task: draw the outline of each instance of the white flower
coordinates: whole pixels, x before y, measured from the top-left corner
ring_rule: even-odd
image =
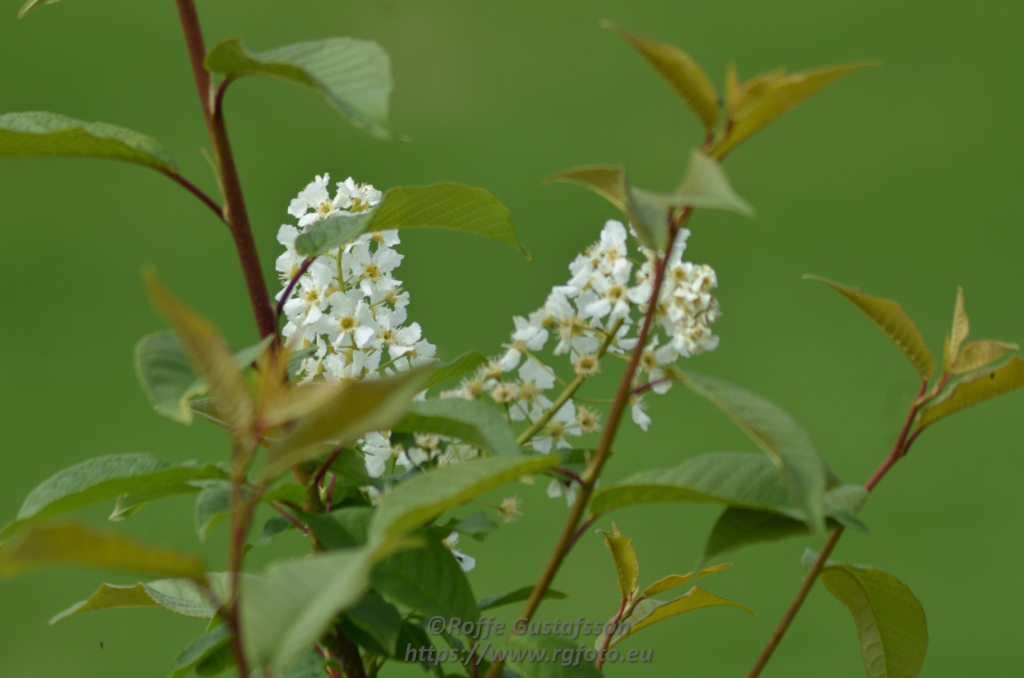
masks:
[[[459,535],[457,532],[452,532],[443,542],[445,546],[449,548],[462,570],[467,572],[475,568],[476,559],[454,548],[454,546],[458,543]]]

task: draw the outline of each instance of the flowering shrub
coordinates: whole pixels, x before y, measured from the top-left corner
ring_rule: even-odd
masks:
[[[274,77],[317,90],[357,127],[381,138],[397,138],[386,116],[390,79],[387,55],[375,44],[340,37],[254,53],[234,37],[206,49],[192,0],[176,0],[224,196],[221,204],[184,178],[160,143],[135,131],[39,111],[0,115],[0,156],[79,156],[118,159],[155,169],[191,192],[232,230],[260,339],[236,352],[213,324],[171,293],[150,270],[145,277],[150,299],[174,330],[146,336],[135,347],[139,379],[158,414],[186,424],[199,417],[226,429],[229,453],[175,465],[144,454],[119,454],[85,460],[40,483],[0,534],[0,573],[8,577],[46,564],[88,565],[149,575],[133,587],[106,584],[54,620],[103,608],[152,606],[208,620],[207,629],[178,656],[172,675],[210,675],[230,669],[242,676],[375,676],[397,661],[437,670],[441,655],[470,676],[592,676],[617,659],[616,645],[655,622],[710,607],[748,608],[691,583],[729,568],[724,554],[755,543],[810,533],[821,547],[804,555],[808,574],[749,676],[759,676],[817,579],[853,613],[868,676],[917,676],[924,660],[928,634],[922,607],[904,583],[879,569],[829,560],[845,530],[866,530],[857,514],[876,485],[929,426],[960,410],[1024,385],[1024,366],[1011,343],[967,340],[969,323],[960,292],[939,367],[916,326],[897,303],[819,278],[857,306],[890,338],[918,372],[922,382],[891,451],[864,485],[844,482],[828,467],[803,429],[777,405],[734,384],[689,370],[689,359],[719,348],[716,270],[684,259],[692,214],[710,209],[753,215],[721,167],[726,154],[787,111],[864,63],[789,74],[774,70],[742,83],[730,66],[721,99],[705,73],[683,50],[614,27],[687,102],[706,129],[676,192],[661,195],[634,186],[621,166],[578,167],[550,178],[590,188],[621,211],[568,266],[568,275],[533,312],[512,317],[508,343],[443,362],[418,321],[410,321],[411,295],[398,277],[401,229],[445,228],[489,237],[524,252],[507,209],[484,189],[453,183],[387,189],[320,174],[292,199],[278,234],[280,291],[271,297],[261,270],[245,207],[221,104],[231,82],[245,75]],[[642,589],[635,549],[614,523],[602,533],[615,567],[619,605],[607,624],[580,624],[483,641],[474,622],[495,606],[525,602],[517,623],[543,630],[536,617],[569,551],[613,510],[654,502],[714,502],[725,505],[693,573],[665,575]],[[702,454],[669,469],[643,470],[618,483],[600,482],[625,413],[644,432],[651,423],[646,401],[678,384],[715,405],[738,424],[762,452]],[[484,536],[520,515],[520,501],[509,485],[541,477],[567,507],[563,529],[534,585],[478,601],[465,574],[477,564],[459,538]],[[148,502],[194,493],[200,538],[218,518],[230,521],[226,571],[212,572],[195,557],[66,519],[66,513],[90,505],[115,500],[113,519],[125,519]],[[245,564],[247,551],[292,530],[307,538],[310,553],[283,558],[256,572]],[[619,386],[611,401],[597,404],[579,395],[584,381],[598,374],[615,373]],[[449,512],[497,489],[505,493],[500,503],[476,514],[455,516]],[[277,513],[257,534],[253,515],[261,505]],[[593,648],[576,647],[580,627],[594,636]],[[22,13],[52,2],[27,1]],[[524,645],[542,654],[518,654]]]

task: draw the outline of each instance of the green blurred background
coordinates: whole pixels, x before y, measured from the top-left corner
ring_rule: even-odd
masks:
[[[545,175],[581,163],[624,163],[638,185],[660,190],[674,186],[701,128],[685,106],[617,35],[598,27],[603,18],[687,49],[720,85],[727,61],[736,60],[742,78],[781,64],[793,70],[868,58],[883,64],[835,85],[740,148],[726,165],[735,186],[759,211],[753,222],[730,214],[700,213],[693,221],[688,258],[715,265],[720,281],[722,347],[691,362],[692,368],[742,383],[780,403],[808,428],[830,465],[848,482],[863,482],[887,452],[917,383],[915,373],[885,338],[842,297],[799,276],[810,271],[901,301],[938,352],[961,284],[976,337],[1024,341],[1020,182],[1022,178],[1020,3],[760,2],[520,2],[224,0],[198,3],[208,44],[240,34],[254,50],[337,34],[376,40],[391,54],[394,73],[393,122],[413,143],[384,143],[359,134],[312,94],[281,83],[246,79],[231,88],[226,110],[265,270],[271,276],[287,202],[318,172],[386,187],[454,180],[486,187],[510,207],[532,262],[490,241],[437,231],[403,235],[401,275],[412,295],[411,313],[446,358],[470,349],[494,353],[511,328],[511,315],[538,307],[551,285],[565,281],[567,262],[594,238],[613,209],[581,188],[540,185]],[[11,159],[0,161],[0,273],[5,305],[0,331],[0,420],[4,436],[0,520],[12,518],[25,494],[48,474],[89,456],[143,450],[169,460],[223,458],[225,436],[201,422],[187,429],[155,415],[135,381],[130,353],[138,337],[163,327],[141,291],[139,268],[152,263],[172,289],[217,322],[237,346],[253,342],[255,330],[229,234],[196,200],[152,171],[109,161]],[[932,640],[922,676],[1020,675],[1021,543],[1022,397],[1018,393],[939,424],[889,476],[861,514],[873,532],[846,536],[834,557],[884,568],[908,584],[925,606]],[[19,0],[9,1],[0,20],[0,111],[45,110],[132,127],[164,141],[188,177],[216,192],[200,150],[207,143],[173,2],[71,0],[15,21]],[[0,584],[0,674],[5,676],[164,677],[179,649],[202,631],[202,623],[154,610],[99,611],[47,627],[49,616],[89,594],[101,580],[130,583],[134,577],[79,570],[49,570]],[[639,634],[630,646],[655,648],[652,664],[608,665],[609,676],[744,676],[800,583],[807,538],[753,547],[735,554],[735,568],[708,581],[708,589],[754,608],[756,619],[723,607],[677,618]],[[651,402],[651,432],[625,424],[606,477],[672,464],[703,451],[753,449],[715,410],[678,389]],[[483,544],[463,539],[463,549],[479,560],[470,580],[480,598],[530,583],[538,575],[564,517],[564,503],[546,500],[542,485],[516,488],[526,515]],[[818,587],[764,676],[853,678],[863,674],[849,612]],[[657,505],[619,512],[614,518],[640,554],[642,583],[691,567],[719,510],[709,506]],[[555,585],[573,598],[544,605],[539,618],[610,618],[617,606],[613,568],[599,537],[587,536]],[[206,553],[212,568],[223,567],[223,526],[197,548],[187,498],[149,508],[117,528]],[[109,505],[85,513],[101,523]],[[303,547],[287,539],[275,553]],[[273,552],[255,552],[254,566]]]

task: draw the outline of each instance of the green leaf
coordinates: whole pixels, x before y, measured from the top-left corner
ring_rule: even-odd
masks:
[[[959,357],[962,345],[969,333],[970,329],[969,318],[965,312],[964,303],[964,297],[962,288],[958,286],[957,299],[956,297],[952,329],[949,342],[947,346],[946,360],[947,364],[951,364]]]
[[[613,522],[614,535],[603,531],[605,544],[611,552],[617,575],[619,592],[623,600],[630,599],[637,588],[638,568],[638,562],[636,554],[631,544],[631,539],[621,535]]]
[[[587,166],[568,170],[551,175],[545,179],[545,183],[561,182],[574,183],[588,188],[603,197],[623,213],[627,211],[627,197],[624,168],[620,166]]]
[[[479,511],[463,518],[452,518],[442,526],[445,530],[457,532],[461,535],[467,536],[478,541],[483,541],[486,536],[494,532],[498,527],[490,516],[483,511]]]
[[[828,590],[850,610],[857,627],[862,658],[867,678],[915,678],[919,673],[924,660],[928,641],[927,626],[923,608],[907,586],[891,575],[876,569],[849,565],[829,565],[822,570],[821,577]]]
[[[364,231],[423,228],[453,230],[484,236],[513,247],[529,259],[529,254],[520,243],[508,209],[486,190],[457,183],[447,182],[424,187],[396,187],[387,191],[379,205],[364,216],[341,216],[316,222],[308,227],[296,240],[295,247],[300,254],[318,255],[348,242]]]
[[[824,497],[826,486],[826,468],[810,437],[788,413],[775,404],[751,392],[730,383],[709,376],[687,373],[681,377],[682,382],[695,393],[709,400],[734,421],[772,460],[780,469],[787,490],[796,505],[803,509],[813,531],[820,536],[824,534]]]
[[[478,609],[481,613],[486,610],[510,604],[527,600],[532,593],[534,586],[525,586],[503,595],[495,596],[482,599],[478,602]],[[563,592],[552,589],[549,589],[545,592],[544,599],[554,599],[561,600],[568,599],[569,595]]]
[[[245,433],[250,431],[254,416],[254,406],[242,376],[225,341],[212,323],[173,296],[150,270],[145,275],[147,287],[153,304],[173,325],[189,356],[210,389],[218,411],[224,419],[236,432]]]
[[[226,648],[230,649],[230,635],[227,626],[219,625],[189,644],[178,656],[175,661],[175,665],[170,674],[171,678],[185,678],[203,661],[218,654]]]
[[[806,523],[773,512],[729,506],[722,514],[714,525],[702,555],[701,562],[707,562],[721,557],[725,554],[752,544],[779,540],[809,533]]]
[[[688,54],[672,44],[660,42],[631,33],[613,24],[606,22],[604,26],[616,31],[626,39],[659,73],[700,118],[709,134],[713,131],[718,121],[718,95],[706,73]]]
[[[455,465],[448,465],[426,471],[402,482],[385,495],[371,522],[370,534],[381,536],[399,536],[441,515],[445,510],[464,503],[484,493],[497,488],[522,476],[539,472],[557,465],[559,460],[556,455],[519,456],[503,455],[503,456],[471,460]]]
[[[199,558],[182,554],[172,549],[147,545],[122,535],[98,532],[87,526],[77,523],[57,523],[32,527],[16,541],[6,544],[0,551],[0,577],[10,578],[27,571],[53,565],[75,565],[117,570],[146,572],[177,577],[187,577],[201,581],[205,576],[205,568]]]
[[[194,526],[200,541],[204,542],[213,526],[227,518],[230,511],[230,503],[231,487],[230,483],[218,483],[209,485],[200,492],[196,499],[194,507]]]
[[[159,332],[144,337],[136,344],[134,354],[136,374],[144,390],[158,413],[181,423],[188,424],[193,420],[189,399],[206,392],[208,388],[202,378],[196,375],[185,351],[176,335],[171,332]],[[242,371],[258,358],[269,344],[273,337],[268,337],[262,341],[239,351],[233,357],[236,367]]]
[[[620,626],[613,635],[608,647],[613,647],[626,638],[633,635],[640,630],[669,617],[699,609],[718,606],[738,607],[752,615],[754,614],[749,608],[706,591],[698,587],[693,587],[687,594],[666,602],[648,598],[640,601],[627,618],[623,619]]]
[[[215,465],[192,462],[170,464],[144,453],[134,453],[96,457],[62,470],[45,480],[30,492],[24,501],[15,519],[0,531],[0,540],[6,540],[28,527],[81,508],[131,492],[140,492],[171,488],[191,480],[226,477],[225,472]]]
[[[803,101],[835,81],[853,72],[874,64],[863,62],[804,71],[786,76],[773,72],[757,83],[746,83],[743,104],[736,110],[731,110],[726,132],[718,141],[713,150],[714,157],[721,158],[743,141]]]
[[[410,608],[426,617],[440,616],[445,618],[476,619],[478,614],[477,604],[465,574],[451,551],[437,539],[429,539],[425,547],[412,550],[403,550],[392,554],[377,564],[371,575],[372,587],[388,598]]]
[[[705,563],[721,557],[726,553],[756,543],[775,541],[794,536],[810,534],[806,522],[778,512],[730,506],[723,513],[714,526],[706,544],[701,562]],[[855,516],[868,496],[864,486],[843,484],[827,491],[825,501],[829,527],[839,525],[866,532],[868,528]]]
[[[481,402],[464,400],[460,398],[451,398],[416,402],[411,405],[408,413],[403,419],[392,426],[392,432],[419,433],[434,433],[461,440],[466,443],[488,450],[495,454],[519,454],[520,450],[515,435],[503,416],[497,409]]]
[[[153,138],[132,130],[101,122],[87,122],[54,113],[39,111],[5,113],[0,116],[0,157],[86,157],[119,160],[150,167],[167,174],[177,174],[174,161],[162,145]],[[28,11],[23,7],[22,14]]]
[[[158,413],[181,423],[191,424],[192,416],[187,400],[203,391],[203,384],[196,377],[177,337],[171,332],[161,332],[145,336],[136,344],[134,354],[136,374],[144,390]]]
[[[693,572],[681,575],[675,574],[666,576],[658,580],[646,588],[642,593],[642,598],[649,598],[687,583],[693,579]],[[726,563],[703,569],[697,575],[697,579],[732,568],[732,564]]]
[[[355,215],[336,215],[317,221],[306,227],[296,239],[295,246],[297,253],[309,256],[318,256],[350,242],[363,233],[371,229],[377,212],[377,207],[370,211]]]
[[[919,431],[943,418],[976,404],[1024,386],[1024,361],[1018,356],[1013,356],[1001,366],[981,370],[977,373],[965,377],[932,404],[923,410],[917,425]]]
[[[603,514],[614,509],[636,504],[662,502],[722,502],[737,506],[769,510],[801,520],[807,516],[802,510],[794,506],[781,481],[779,470],[772,460],[763,455],[750,453],[716,453],[697,456],[674,468],[653,470],[638,473],[617,483],[605,486],[595,492],[589,506],[592,515]]]
[[[375,653],[394,658],[403,620],[397,609],[378,595],[369,593],[342,615],[346,633],[358,644],[365,647],[367,639],[377,647]]]
[[[262,472],[263,481],[272,480],[294,465],[320,456],[323,443],[330,442],[337,446],[347,444],[367,432],[389,428],[404,416],[414,395],[423,389],[431,374],[430,368],[416,368],[396,375],[370,380],[348,382],[335,387],[335,394],[322,405],[297,421],[286,437],[270,447],[267,452],[267,463]]]
[[[476,351],[470,351],[452,360],[436,364],[434,374],[425,387],[431,388],[446,381],[472,372],[487,362],[487,357]]]
[[[286,669],[303,656],[310,645],[319,639],[339,612],[357,603],[365,594],[375,551],[366,548],[317,554],[312,556],[274,562],[263,575],[246,578],[244,589],[245,603],[242,607],[242,626],[246,649],[254,663],[278,671]]]
[[[54,624],[70,616],[85,612],[106,609],[137,607],[159,607],[184,616],[204,618],[212,618],[217,608],[213,606],[199,587],[190,579],[164,579],[146,583],[140,582],[130,586],[111,585],[105,583],[87,599],[79,602],[54,616],[49,623]],[[209,585],[221,600],[225,599],[228,592],[228,573],[209,574]]]
[[[918,372],[923,380],[928,380],[934,375],[935,360],[916,325],[897,302],[868,295],[860,290],[813,275],[804,275],[805,279],[815,280],[829,286],[847,298],[859,308],[883,331],[904,354]]]
[[[198,484],[186,484],[167,486],[145,491],[124,494],[118,497],[113,510],[108,517],[108,521],[115,522],[127,519],[153,501],[169,497],[195,493],[199,492],[203,488]]]
[[[370,41],[336,37],[323,40],[291,44],[260,53],[250,52],[241,38],[229,38],[215,45],[206,55],[203,66],[208,70],[234,77],[252,75],[278,79],[312,89],[322,96],[356,127],[376,137],[390,139],[402,138],[391,128],[387,103],[393,88],[389,56],[378,44]]]
[[[688,205],[695,208],[712,209],[731,211],[747,217],[756,216],[753,207],[740,196],[736,192],[718,161],[695,148],[691,153],[687,172],[675,194],[669,197],[674,205]]]
[[[38,7],[51,4],[55,4],[61,0],[27,0],[18,12],[18,18],[21,19],[31,11]]]

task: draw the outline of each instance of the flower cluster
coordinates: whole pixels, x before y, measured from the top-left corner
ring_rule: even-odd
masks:
[[[589,407],[575,403],[572,396],[582,380],[599,372],[604,355],[623,354],[635,348],[639,326],[651,300],[658,258],[655,252],[641,246],[637,251],[644,259],[640,264],[630,258],[627,227],[613,219],[605,224],[599,239],[571,262],[569,281],[554,287],[543,305],[528,316],[514,318],[514,329],[505,351],[442,396],[481,400],[485,396],[505,409],[511,421],[528,421],[530,444],[537,450],[548,454],[553,448],[573,448],[571,438],[600,430],[598,414]],[[717,348],[718,340],[709,327],[720,315],[718,303],[710,293],[717,285],[716,273],[708,266],[682,261],[690,231],[681,229],[665,264],[665,277],[653,313],[653,324],[633,386],[631,413],[633,421],[645,431],[651,422],[645,410],[643,395],[648,390],[660,395],[672,386],[672,366],[677,360]],[[572,383],[561,382],[563,397],[548,395],[559,380],[556,371],[542,360],[539,353],[551,344],[552,356],[567,355],[576,378]],[[548,493],[559,494],[561,489],[554,483]]]
[[[330,251],[316,258],[300,276],[283,308],[288,320],[282,334],[296,346],[312,349],[312,354],[301,363],[301,380],[306,383],[319,375],[331,382],[352,379],[361,379],[403,370],[433,360],[435,346],[424,339],[419,323],[406,324],[409,295],[392,275],[404,256],[392,249],[400,242],[396,230],[363,234],[350,244]],[[305,228],[327,217],[354,215],[367,210],[379,203],[382,193],[367,184],[355,184],[351,178],[337,184],[337,193],[332,199],[328,189],[329,175],[318,176],[290,204],[287,212],[298,220],[298,226],[282,225],[277,239],[287,249],[277,260],[276,267],[286,288],[302,268],[304,258],[295,251],[295,240]]]

